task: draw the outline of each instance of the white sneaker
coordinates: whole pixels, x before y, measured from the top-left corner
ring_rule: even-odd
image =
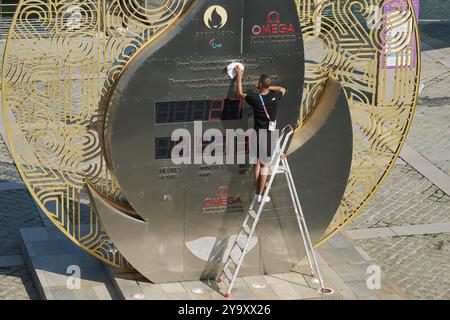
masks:
[[[261,195],[255,195],[255,199],[257,203],[261,203],[263,200],[263,196]],[[264,202],[270,202],[270,200],[271,200],[269,196],[266,196],[264,200]]]

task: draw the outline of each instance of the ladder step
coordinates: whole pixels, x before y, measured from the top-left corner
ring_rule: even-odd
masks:
[[[282,165],[281,164],[278,168],[279,173],[280,172],[284,172],[283,173],[287,171],[286,167],[285,167]]]
[[[251,229],[247,226],[249,225],[244,224],[243,226],[242,224],[242,228],[249,236],[251,232]]]
[[[230,258],[235,265],[237,266],[240,258],[241,258],[242,255],[242,251],[239,249],[238,248],[239,252],[238,254],[235,253],[231,253]]]
[[[227,255],[226,262],[221,274],[229,280],[228,288],[224,297],[228,297],[234,285],[234,281],[238,275],[245,257],[249,250],[248,246],[253,236],[252,231],[256,229],[259,217],[257,212],[262,212],[265,202],[260,203],[257,211],[252,208],[257,202],[254,198],[237,237],[234,242],[231,249]],[[278,142],[282,147],[279,153],[274,155],[271,162],[275,164],[270,166],[270,174],[274,175],[278,173],[284,173],[290,188],[291,198],[301,231],[305,248],[308,254],[309,264],[312,272],[317,274],[323,295],[328,292],[323,287],[323,281],[321,277],[318,264],[314,253],[314,249],[310,239],[308,230],[301,206],[296,194],[297,192],[290,171],[287,159],[281,159],[281,155],[284,151],[287,145],[286,140],[282,141],[284,136]],[[267,187],[269,192],[275,178],[276,177],[272,176]],[[285,136],[288,140],[293,131],[291,127],[291,131]],[[248,223],[250,217],[254,219],[253,224]],[[273,170],[277,165],[277,171]],[[246,236],[242,233],[244,232],[248,235]]]
[[[231,272],[228,268],[225,267],[223,270],[223,274],[226,274],[224,275],[228,278],[227,279],[231,281],[233,276]]]
[[[244,238],[243,241],[239,241],[242,239],[237,239],[236,241],[236,245],[242,250],[244,250],[246,242],[247,242],[248,236],[245,240]]]
[[[283,166],[279,166],[277,171],[276,172],[272,166],[270,169],[270,175],[279,174],[286,173],[287,171],[287,169]]]

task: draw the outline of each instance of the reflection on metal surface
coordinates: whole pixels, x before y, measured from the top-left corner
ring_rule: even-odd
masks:
[[[73,12],[73,1],[40,1],[20,0],[6,44],[2,77],[3,114],[14,160],[22,177],[35,200],[55,225],[70,239],[97,257],[116,266],[128,266],[106,234],[84,191],[85,181],[91,181],[99,192],[115,201],[127,203],[105,164],[98,133],[102,127],[103,109],[98,106],[104,92],[105,79],[108,88],[116,80],[131,57],[146,43],[153,40],[170,27],[193,1],[169,0],[154,8],[143,8],[137,1],[99,0],[80,1],[78,19],[68,19],[67,12]],[[420,68],[419,44],[417,23],[410,0],[371,1],[353,0],[298,0],[306,57],[304,101],[301,106],[300,124],[305,126],[329,74],[340,83],[347,97],[353,124],[353,158],[349,182],[341,204],[331,224],[321,239],[326,239],[349,221],[374,194],[394,163],[405,140],[414,111],[417,97]]]
[[[86,185],[87,191],[91,199],[93,197],[93,193],[95,193],[99,198],[117,211],[123,213],[123,215],[138,220],[142,222],[145,222],[145,220],[130,206],[122,202],[116,201],[112,199],[107,197],[96,189],[91,183],[87,182]]]
[[[296,131],[289,148],[288,155],[293,153],[299,149],[315,135],[328,119],[331,112],[336,105],[336,101],[340,94],[342,94],[340,86],[336,80],[332,78],[328,78],[324,83],[324,88],[319,93],[312,112],[308,114],[308,119],[305,119],[303,124],[300,129]],[[337,128],[335,132],[339,132]]]

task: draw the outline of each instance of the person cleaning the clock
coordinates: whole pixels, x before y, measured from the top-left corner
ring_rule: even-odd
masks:
[[[272,135],[276,129],[277,108],[279,102],[287,92],[285,88],[272,85],[272,78],[268,75],[262,74],[259,79],[256,87],[257,91],[248,91],[244,94],[242,83],[244,71],[242,64],[237,64],[234,68],[236,75],[236,82],[237,92],[240,98],[248,103],[253,110],[254,122],[254,128],[257,134],[257,161],[254,173],[254,179],[256,190],[255,198],[258,203],[271,201],[269,195],[263,200],[264,191],[270,167],[270,159],[274,148],[272,148]],[[267,136],[266,143],[260,141],[260,135],[263,129],[267,131]]]

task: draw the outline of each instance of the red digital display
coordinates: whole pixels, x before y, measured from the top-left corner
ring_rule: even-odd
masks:
[[[199,121],[215,121],[238,120],[242,119],[242,103],[240,99],[214,99],[212,100],[182,101],[166,102],[157,102],[155,110],[155,124],[165,124]]]

